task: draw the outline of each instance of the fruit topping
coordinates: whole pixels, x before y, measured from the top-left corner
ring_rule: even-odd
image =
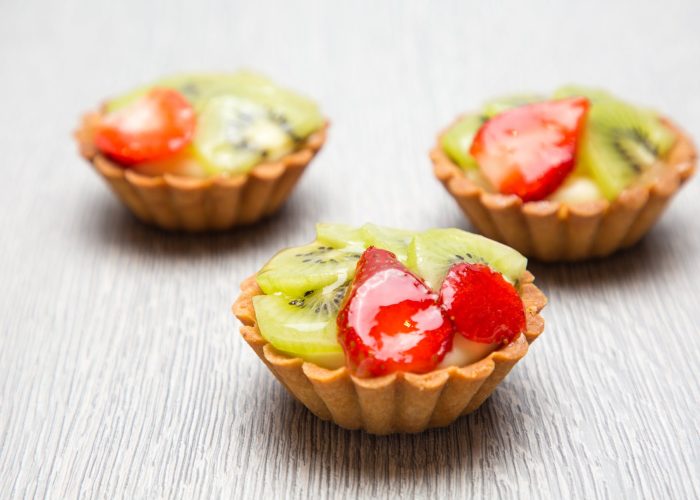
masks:
[[[477,161],[481,170],[497,190],[505,194],[515,194],[525,201],[540,200],[554,191],[574,168],[577,143],[589,105],[587,98],[576,97],[567,99],[529,104],[508,110],[490,119],[478,131],[469,152]]]
[[[252,101],[243,99],[230,95],[222,95],[210,99],[204,107],[199,117],[199,122],[193,142],[195,153],[202,161],[204,165],[212,174],[245,172],[264,160],[276,160],[293,150],[295,145],[294,140],[278,117],[268,109]]]
[[[317,224],[317,242],[300,247],[284,250],[273,257],[257,275],[257,282],[265,294],[252,298],[261,334],[278,350],[331,369],[343,366],[346,354],[351,368],[364,377],[400,370],[416,372],[428,371],[436,367],[445,353],[450,353],[439,366],[463,366],[482,358],[500,345],[482,343],[460,338],[450,352],[454,330],[441,306],[437,293],[449,268],[469,261],[505,273],[504,278],[516,284],[525,270],[526,259],[517,252],[502,244],[456,229],[436,229],[418,233],[368,224],[359,228],[341,224]],[[409,267],[405,267],[393,252],[373,247],[365,251],[370,240],[405,252]],[[345,313],[338,314],[341,304]]]
[[[442,308],[453,323],[456,331],[471,341],[487,344],[509,344],[525,327],[525,315],[522,301],[515,288],[499,274],[482,264],[463,263],[452,266],[446,276],[440,291],[440,300]]]
[[[527,259],[514,249],[485,237],[453,228],[433,229],[416,234],[410,244],[408,250],[407,266],[419,275],[434,289],[439,289],[448,270],[455,263],[467,262],[488,264],[512,283],[517,284],[526,269]]]
[[[341,248],[351,246],[357,247],[363,250],[367,246],[364,241],[364,237],[360,228],[357,228],[346,224],[326,223],[316,223],[316,233],[318,241],[336,248]]]
[[[347,298],[337,317],[338,336],[347,356],[347,363],[357,376],[363,377],[383,375],[397,371],[423,373],[433,370],[451,347],[453,333],[452,326],[437,303],[437,296],[421,279],[411,272],[389,251],[370,247],[363,254],[357,266],[356,274]]]
[[[95,144],[99,150],[123,164],[130,165],[145,161],[162,159],[174,154],[183,149],[191,140],[195,127],[196,120],[193,108],[181,94],[171,89],[154,88],[129,105],[102,117],[95,131]]]
[[[245,173],[261,162],[274,161],[294,150],[301,141],[323,126],[324,121],[319,109],[313,101],[278,86],[263,76],[244,71],[229,74],[178,75],[159,80],[154,86],[142,87],[108,102],[105,108],[106,115],[96,137],[97,147],[124,164],[149,163],[144,171],[150,174],[187,173],[194,171],[189,165],[181,166],[173,162],[159,162],[192,142],[183,161],[192,158],[203,166],[196,170],[196,177],[213,175]]]
[[[373,246],[393,252],[402,263],[406,263],[408,246],[416,232],[380,226],[368,223],[359,228],[352,227],[345,224],[333,224],[321,223],[316,226],[318,240],[337,248],[354,247],[363,250],[369,246]]]
[[[189,74],[170,76],[155,82],[153,86],[173,89],[183,94],[199,113],[211,98],[223,95],[232,95],[258,104],[274,112],[287,130],[298,139],[302,139],[323,126],[324,120],[317,105],[310,99],[279,86],[264,76],[248,71],[239,71],[229,74]],[[151,87],[143,87],[111,100],[107,104],[107,111],[112,112],[129,105],[149,91]]]
[[[406,263],[408,246],[412,240],[415,232],[406,230],[380,226],[371,223],[367,223],[360,228],[364,238],[365,246],[374,246],[383,249],[388,250],[396,255],[400,262]]]
[[[299,357],[329,369],[339,368],[345,364],[345,357],[337,338],[336,321],[337,312],[347,290],[347,283],[342,283],[315,290],[310,290],[297,297],[291,297],[278,293],[271,295],[259,295],[252,298],[260,333],[277,349],[290,355]]]
[[[259,74],[248,71],[239,71],[226,77],[232,93],[242,98],[248,99],[258,103],[273,111],[285,128],[297,139],[303,139],[323,126],[324,119],[316,103],[304,96],[279,86],[267,78]]]
[[[354,276],[356,264],[362,251],[354,248],[342,249],[335,249],[317,242],[306,246],[290,248],[282,251],[275,255],[257,274],[257,282],[261,289],[267,294],[279,292],[292,297],[303,297],[307,292],[320,289],[332,285],[343,284]]]
[[[473,156],[469,153],[474,137],[479,129],[484,124],[485,118],[479,115],[466,115],[445,132],[441,140],[441,144],[445,152],[461,167],[465,169],[475,168],[478,166]]]
[[[568,87],[558,90],[560,94],[573,93],[590,97],[592,104],[585,129],[578,148],[578,170],[591,174],[607,199],[614,199],[627,187],[643,174],[649,171],[660,162],[675,142],[675,133],[663,123],[653,111],[633,106],[621,101],[601,90]]]

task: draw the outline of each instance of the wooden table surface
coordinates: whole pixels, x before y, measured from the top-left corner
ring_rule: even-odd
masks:
[[[311,240],[316,220],[414,227],[470,226],[432,175],[427,153],[436,132],[456,115],[497,94],[527,90],[549,91],[566,82],[597,84],[666,112],[695,137],[700,137],[699,36],[700,3],[694,1],[638,2],[509,2],[479,6],[459,2],[199,1],[5,1],[0,2],[0,141],[4,179],[0,191],[0,497],[93,498],[230,497],[247,498],[404,497],[467,498],[698,498],[700,494],[700,292],[694,277],[700,274],[700,180],[691,181],[650,235],[638,247],[609,259],[577,265],[530,265],[549,300],[546,332],[481,410],[447,428],[414,435],[377,438],[320,421],[287,395],[240,337],[230,310],[241,280],[259,268],[277,249]],[[169,72],[254,67],[316,98],[332,121],[329,141],[280,215],[251,228],[210,236],[173,235],[150,229],[132,219],[77,154],[71,135],[80,114],[104,98]]]

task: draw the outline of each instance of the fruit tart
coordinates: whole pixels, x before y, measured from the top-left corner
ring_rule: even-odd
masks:
[[[315,103],[254,73],[241,71],[230,74],[198,74],[169,77],[106,102],[98,111],[86,114],[76,135],[81,153],[105,180],[120,200],[142,221],[167,229],[191,231],[218,230],[254,222],[276,211],[285,201],[308,164],[324,144],[327,124]]]
[[[544,261],[572,261],[605,256],[638,242],[655,223],[673,196],[695,171],[696,151],[690,138],[668,119],[650,110],[627,103],[601,90],[568,86],[557,90],[552,96],[524,95],[497,99],[485,104],[479,112],[463,115],[441,134],[431,154],[435,174],[455,199],[476,228],[486,236],[504,242],[526,255]]]
[[[244,281],[232,311],[242,323],[241,335],[278,379],[300,401],[317,416],[349,429],[361,429],[374,434],[421,431],[427,428],[444,426],[480,407],[543,330],[544,323],[539,313],[547,301],[526,269],[527,259],[515,250],[485,237],[454,229],[435,229],[417,232],[367,225],[360,227],[320,223],[314,243],[278,252],[261,270]]]

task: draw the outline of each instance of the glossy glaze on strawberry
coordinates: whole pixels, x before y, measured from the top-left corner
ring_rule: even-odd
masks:
[[[485,344],[507,344],[514,340],[525,327],[525,314],[522,301],[515,288],[498,273],[491,270],[488,266],[480,264],[461,263],[451,267],[442,285],[440,292],[441,305],[454,326],[455,330],[469,340]]]
[[[393,253],[370,246],[363,254],[357,266],[356,275],[344,305],[337,316],[338,336],[346,354],[348,364],[355,374],[360,377],[379,376],[398,371],[424,373],[433,370],[451,347],[453,332],[452,326],[437,303],[438,296],[418,277],[401,264]]]
[[[131,165],[166,158],[180,151],[191,142],[194,132],[196,121],[194,109],[183,95],[173,89],[155,88],[126,107],[105,115],[101,118],[94,135],[95,145],[103,152],[124,165]]]
[[[541,200],[555,191],[574,168],[578,141],[585,122],[589,101],[584,96],[536,103],[514,108],[501,113],[490,119],[479,129],[469,151],[476,160],[482,172],[500,193],[517,195],[525,201]]]

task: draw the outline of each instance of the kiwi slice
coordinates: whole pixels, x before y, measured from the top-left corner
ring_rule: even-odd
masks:
[[[487,265],[499,272],[509,281],[517,286],[520,279],[526,268],[527,259],[515,250],[507,246],[484,237],[453,228],[446,229],[432,229],[415,235],[408,248],[407,266],[418,274],[435,290],[439,289],[448,270],[453,264],[460,262],[482,263]]]
[[[335,248],[353,248],[360,252],[369,246],[373,246],[391,251],[403,262],[406,263],[408,245],[416,232],[380,226],[368,223],[359,228],[343,224],[329,224],[321,223],[316,225],[317,236],[318,240]]]
[[[660,121],[658,116],[652,111],[635,107],[620,101],[612,100],[597,101],[591,106],[586,127],[580,141],[578,151],[578,169],[590,173],[607,199],[613,199],[641,175],[660,163],[674,143],[676,138],[674,132]]]
[[[536,94],[520,94],[514,95],[504,96],[487,101],[483,106],[482,111],[484,116],[489,119],[503,112],[513,108],[545,100],[546,97]]]
[[[284,250],[275,255],[257,274],[257,282],[264,293],[269,294],[280,292],[292,297],[303,297],[307,292],[317,290],[334,284],[338,285],[346,282],[354,276],[356,264],[361,255],[361,251],[351,247],[347,249],[336,249],[318,241],[308,245]]]
[[[441,145],[446,154],[461,167],[465,169],[478,168],[476,160],[469,153],[474,137],[485,121],[484,117],[473,114],[464,116],[444,133],[441,140]]]
[[[402,263],[406,263],[407,259],[408,246],[415,235],[415,231],[404,230],[380,226],[368,223],[361,227],[361,230],[366,246],[373,246],[390,251],[395,254]]]
[[[292,91],[280,87],[264,76],[248,71],[240,71],[226,77],[227,84],[231,86],[234,93],[242,98],[250,99],[271,109],[290,134],[299,140],[305,138],[310,134],[323,126],[324,120],[316,103],[309,99]]]
[[[344,353],[337,339],[336,320],[337,312],[349,285],[345,283],[338,286],[334,285],[317,290],[310,290],[300,297],[293,298],[280,294],[254,296],[253,301],[257,323],[263,337],[277,349],[290,355],[296,356],[330,369],[340,368],[344,363]]]
[[[316,235],[318,240],[335,248],[341,248],[351,246],[362,249],[366,246],[363,234],[360,228],[344,224],[322,223],[316,223]]]
[[[225,173],[240,173],[248,171],[254,166],[264,160],[276,160],[294,149],[295,141],[275,114],[259,104],[231,95],[222,95],[209,99],[199,115],[193,143],[194,151],[210,174]]]

